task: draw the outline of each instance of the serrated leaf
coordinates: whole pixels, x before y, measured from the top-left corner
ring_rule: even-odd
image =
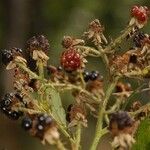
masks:
[[[133,146],[132,149],[133,150],[150,150],[150,119],[146,119],[141,122],[135,138],[136,142]]]
[[[64,126],[66,126],[66,116],[65,111],[62,105],[61,99],[59,93],[54,89],[52,88],[48,91],[50,92],[51,102],[51,108],[52,114],[56,121],[60,124]]]

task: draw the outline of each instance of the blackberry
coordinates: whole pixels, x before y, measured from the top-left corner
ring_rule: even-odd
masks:
[[[62,53],[61,58],[61,65],[64,69],[65,71],[70,72],[75,71],[81,67],[81,59],[80,54],[75,50],[77,49],[71,48],[67,50]]]
[[[43,131],[44,130],[44,126],[40,124],[37,125],[37,130],[39,131]]]
[[[142,46],[142,42],[146,36],[145,35],[143,32],[140,32],[133,37],[133,41],[135,45],[135,46],[140,48]]]
[[[70,112],[72,107],[73,107],[73,104],[70,104],[67,109],[67,112]]]
[[[94,81],[95,80],[99,77],[99,72],[97,71],[93,71],[91,72],[89,78],[90,76],[90,80]]]
[[[27,41],[27,48],[31,53],[35,50],[41,50],[45,52],[46,54],[50,46],[49,43],[48,39],[44,36],[42,35],[38,35],[40,36],[35,36],[31,38]]]
[[[18,48],[14,48],[16,47],[12,48],[16,53],[22,54],[23,53],[22,49]]]
[[[38,117],[39,124],[44,125],[48,125],[52,123],[52,118],[46,114],[42,114],[39,116]]]
[[[70,115],[68,112],[66,115],[66,120],[69,122],[71,122]]]
[[[23,119],[21,125],[23,129],[28,130],[32,128],[32,120],[29,118],[27,117]]]
[[[23,98],[19,93],[15,93],[15,97],[21,102],[23,102]]]
[[[135,18],[141,23],[145,23],[148,19],[149,11],[147,7],[139,6],[133,6],[131,10],[131,16]]]
[[[88,82],[90,79],[90,73],[87,71],[86,70],[83,74],[84,80],[86,82]]]
[[[8,65],[13,59],[13,54],[11,50],[6,50],[2,51],[2,62],[4,65]]]
[[[134,122],[130,117],[127,112],[123,111],[118,111],[120,112],[113,113],[111,116],[110,120],[109,129],[113,129],[112,128],[113,123],[116,123],[119,130],[122,130],[126,127],[131,127],[132,126]]]
[[[0,105],[1,109],[3,107],[9,107],[11,105],[13,97],[12,93],[9,93],[5,94],[5,95],[1,102],[0,101]]]
[[[11,119],[14,120],[18,120],[20,118],[21,114],[21,113],[14,111],[13,111],[7,116]]]
[[[30,87],[34,89],[35,89],[36,85],[37,79],[31,79],[28,85]]]
[[[130,56],[129,61],[131,63],[136,64],[137,62],[137,55],[134,54]]]
[[[46,126],[47,125],[50,125],[52,122],[52,118],[49,116],[48,116],[45,121]]]

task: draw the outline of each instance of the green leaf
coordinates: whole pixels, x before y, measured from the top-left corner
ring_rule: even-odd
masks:
[[[126,100],[121,109],[124,110],[126,110],[127,107],[131,106],[132,103],[136,100],[138,100],[133,98],[138,94],[139,94],[139,90],[146,84],[142,84],[141,86],[134,90],[134,91]]]
[[[132,150],[150,150],[150,119],[146,119],[141,122],[135,138],[136,142],[133,146]]]
[[[66,116],[65,111],[62,105],[61,99],[59,93],[54,89],[52,88],[48,91],[50,92],[51,102],[51,108],[52,114],[56,121],[60,124],[66,127]]]

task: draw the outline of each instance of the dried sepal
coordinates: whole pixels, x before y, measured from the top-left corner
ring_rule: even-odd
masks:
[[[85,44],[84,40],[80,39],[77,39],[70,36],[64,36],[62,42],[62,46],[67,49],[67,48],[79,45],[84,45]]]
[[[112,143],[112,148],[117,148],[119,150],[126,150],[131,148],[131,147],[135,142],[134,138],[129,134],[122,134],[124,133],[120,134],[114,138],[114,139]]]
[[[38,60],[41,60],[44,66],[46,66],[47,65],[47,61],[49,60],[49,57],[43,51],[35,50],[33,51],[33,59],[36,60],[37,62],[38,63]],[[38,64],[37,64],[38,65]]]

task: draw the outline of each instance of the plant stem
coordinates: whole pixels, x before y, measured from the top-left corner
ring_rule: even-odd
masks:
[[[36,79],[40,79],[38,75],[37,75],[29,69],[28,70],[27,66],[23,65],[24,64],[18,63],[16,61],[16,65],[24,71],[28,73],[31,77],[32,78]]]
[[[79,150],[80,146],[81,134],[81,124],[79,122],[77,126],[76,137],[76,143],[75,148],[76,146],[75,150]]]
[[[108,45],[104,50],[105,53],[108,52],[116,47],[116,45],[120,44],[121,43],[123,39],[125,39],[127,35],[131,32],[134,26],[134,25],[130,26],[127,26],[121,35]]]
[[[108,88],[106,92],[105,98],[104,99],[103,104],[100,108],[99,106],[98,120],[97,122],[96,129],[94,139],[92,144],[90,150],[96,150],[96,148],[99,142],[100,138],[104,135],[103,128],[103,119],[105,114],[105,110],[109,99],[113,91],[113,90],[115,87],[119,78],[120,77],[117,77],[113,79],[115,80],[109,85],[111,86],[108,86]]]
[[[87,46],[74,46],[77,48],[81,50],[85,50],[82,52],[86,54],[87,55],[88,55],[92,54],[94,58],[95,55],[95,57],[99,57],[101,54],[99,51],[94,48]]]
[[[60,140],[57,140],[56,145],[58,150],[66,150],[66,149],[63,144]]]
[[[37,63],[39,74],[39,75],[43,80],[44,78],[44,68],[42,60],[38,60]]]
[[[66,88],[80,90],[78,91],[82,92],[93,100],[94,103],[100,103],[100,100],[95,96],[91,93],[79,86],[73,85],[74,84],[62,83],[48,83],[44,85],[46,86],[44,87],[58,87],[56,88],[60,87],[65,89]]]

